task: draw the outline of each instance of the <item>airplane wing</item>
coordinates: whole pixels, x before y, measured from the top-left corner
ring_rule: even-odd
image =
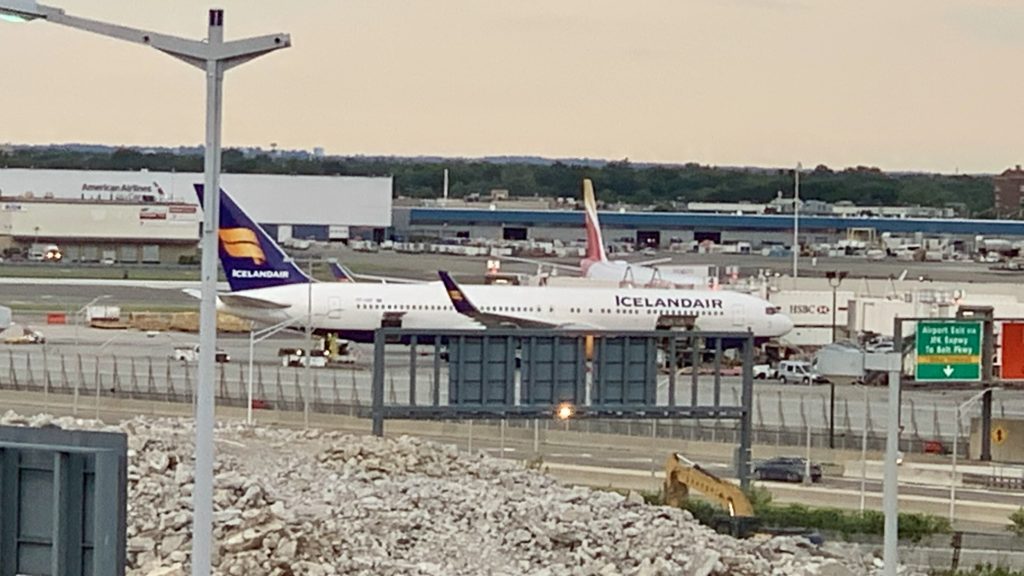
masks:
[[[230,306],[263,309],[282,309],[289,308],[290,304],[283,304],[269,300],[227,292],[220,292],[216,295],[221,301]],[[201,291],[196,289],[184,289],[183,292],[197,299],[202,299]]]
[[[553,329],[594,329],[597,327],[578,323],[570,324],[561,324],[534,319],[524,318],[512,315],[487,312],[479,310],[446,271],[440,271],[439,275],[450,299],[457,312],[473,319],[488,328],[507,327]]]
[[[504,256],[499,259],[536,265],[539,266],[547,266],[579,274],[581,271],[579,266],[575,266],[535,259],[508,256]]]
[[[291,305],[254,297],[230,293],[219,293],[218,298],[229,306],[262,309],[285,309],[290,307]]]
[[[354,273],[348,268],[336,261],[332,259],[329,264],[331,272],[335,279],[340,282],[354,282],[358,280],[368,280],[385,283],[422,284],[424,281],[413,279],[360,274]]]
[[[655,266],[661,264],[669,263],[673,260],[670,256],[656,259],[644,261],[630,262],[629,265],[642,266]]]
[[[426,281],[407,278],[393,277],[359,274],[350,272],[352,277],[358,280],[369,280],[382,283],[411,284],[422,284],[427,283]]]

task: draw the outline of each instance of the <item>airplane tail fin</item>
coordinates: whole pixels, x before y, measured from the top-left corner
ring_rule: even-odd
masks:
[[[450,275],[447,271],[439,271],[439,275],[446,291],[453,306],[458,313],[469,316],[473,316],[479,314],[479,310],[475,307],[465,294],[461,288]]]
[[[583,179],[583,191],[585,211],[586,227],[586,237],[587,241],[586,250],[586,259],[591,262],[598,261],[607,261],[602,235],[597,213],[596,202],[592,181],[588,178]]]
[[[329,266],[332,276],[339,282],[354,282],[356,281],[354,276],[349,269],[335,260],[329,261]]]
[[[231,290],[236,291],[292,284],[309,283],[310,279],[283,251],[231,198],[227,193],[221,190],[219,229],[219,257]],[[203,184],[196,184],[195,188],[201,206],[204,199]]]

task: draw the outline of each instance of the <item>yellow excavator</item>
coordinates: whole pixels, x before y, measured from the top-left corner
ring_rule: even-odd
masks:
[[[740,487],[715,475],[679,453],[671,453],[667,459],[665,465],[665,477],[663,485],[664,504],[678,508],[688,499],[690,489],[696,490],[712,501],[716,503],[729,514],[712,519],[712,527],[719,532],[726,532],[735,537],[744,538],[755,535],[773,536],[778,535],[805,537],[811,544],[820,545],[825,541],[817,531],[796,527],[764,527],[755,515],[752,503]]]
[[[759,526],[752,504],[740,487],[715,475],[679,453],[671,453],[667,459],[665,465],[665,477],[663,485],[664,504],[678,508],[688,499],[690,489],[696,490],[728,512],[728,518],[722,518],[715,527],[720,530],[727,527],[729,532],[736,537],[746,537]]]

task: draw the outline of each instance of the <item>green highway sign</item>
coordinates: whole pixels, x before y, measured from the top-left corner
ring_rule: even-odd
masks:
[[[917,358],[915,376],[917,381],[981,381],[982,323],[977,321],[920,321],[917,326],[916,341]]]

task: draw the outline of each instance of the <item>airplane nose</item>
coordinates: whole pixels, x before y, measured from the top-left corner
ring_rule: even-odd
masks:
[[[785,315],[778,314],[771,321],[773,329],[775,328],[776,335],[780,336],[788,333],[794,328],[794,324],[791,318]]]

